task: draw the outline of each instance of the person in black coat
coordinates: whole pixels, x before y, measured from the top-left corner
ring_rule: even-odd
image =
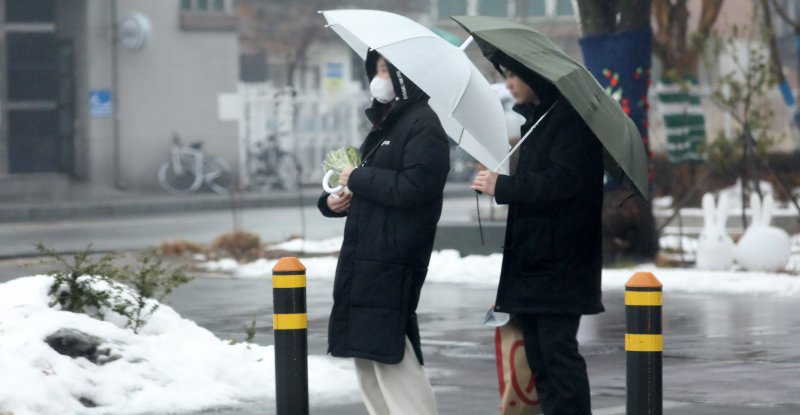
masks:
[[[334,283],[334,303],[329,324],[329,353],[335,357],[355,357],[357,373],[368,410],[372,414],[436,414],[436,405],[432,390],[422,369],[423,360],[416,310],[431,254],[437,225],[442,209],[444,185],[449,171],[449,150],[448,139],[424,92],[376,52],[371,50],[365,62],[374,101],[366,113],[373,126],[360,148],[363,160],[361,167],[342,172],[340,182],[352,191],[352,196],[322,194],[317,205],[326,217],[346,217],[344,236]]]
[[[585,362],[578,350],[577,333],[581,315],[596,314],[604,311],[601,299],[602,242],[601,237],[604,168],[602,145],[575,110],[551,83],[509,57],[499,54],[493,62],[506,78],[506,85],[518,102],[514,109],[527,119],[521,130],[523,135],[540,119],[542,120],[519,149],[519,163],[512,175],[501,175],[488,171],[480,172],[471,188],[495,197],[496,203],[509,205],[502,266],[495,307],[496,311],[509,313],[518,320],[522,329],[527,357],[535,377],[538,395],[545,415],[591,414],[589,385]]]

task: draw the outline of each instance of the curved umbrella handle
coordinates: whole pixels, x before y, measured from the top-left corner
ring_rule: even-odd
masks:
[[[322,186],[324,191],[335,196],[345,188],[342,184],[335,187],[330,187],[329,182],[331,177],[335,172],[332,170],[328,170],[324,176],[322,182]]]

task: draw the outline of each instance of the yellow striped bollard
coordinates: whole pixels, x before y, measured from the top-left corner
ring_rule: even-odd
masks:
[[[275,361],[276,402],[277,415],[309,415],[308,378],[306,280],[306,268],[296,257],[283,257],[273,268],[273,299],[274,313],[273,318]]]
[[[663,346],[662,323],[662,283],[650,272],[637,272],[627,282],[625,288],[626,332],[625,337],[626,359],[626,389],[627,396],[626,415],[661,415],[663,410],[662,389],[662,358]]]

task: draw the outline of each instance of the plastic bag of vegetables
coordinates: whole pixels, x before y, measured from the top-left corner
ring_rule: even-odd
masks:
[[[347,168],[357,168],[361,163],[361,156],[359,150],[351,145],[346,147],[332,151],[328,154],[322,164],[323,169],[326,173],[322,182],[323,189],[327,192],[333,194],[343,191],[348,194],[350,193],[349,189],[344,186],[338,185],[339,177],[342,172]]]

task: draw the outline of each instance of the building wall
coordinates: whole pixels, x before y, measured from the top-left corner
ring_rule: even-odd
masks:
[[[91,184],[106,187],[114,187],[113,165],[113,118],[89,118],[89,91],[96,89],[111,89],[112,82],[111,59],[113,34],[110,2],[95,2],[89,3],[85,0],[62,0],[57,3],[58,37],[72,40],[75,53],[74,65],[75,87],[76,94],[75,98],[74,143],[75,152],[74,173],[76,177]]]
[[[7,79],[3,75],[0,79],[0,177],[4,176],[8,171],[8,141],[7,136],[8,122],[5,110],[7,91]],[[4,33],[0,31],[0,67],[3,71],[6,66],[6,38]],[[5,7],[0,7],[0,24],[5,21]],[[0,6],[4,6],[1,1]]]
[[[120,0],[117,21],[132,13],[141,13],[149,17],[152,27],[152,35],[145,49],[134,51],[119,48],[119,87],[117,102],[121,147],[121,169],[123,185],[132,188],[157,188],[156,172],[158,167],[168,156],[173,132],[178,133],[186,142],[203,141],[206,152],[225,158],[235,170],[238,164],[237,127],[233,122],[219,120],[217,114],[218,94],[236,92],[238,73],[238,45],[235,31],[189,31],[181,29],[179,1],[173,0]]]

